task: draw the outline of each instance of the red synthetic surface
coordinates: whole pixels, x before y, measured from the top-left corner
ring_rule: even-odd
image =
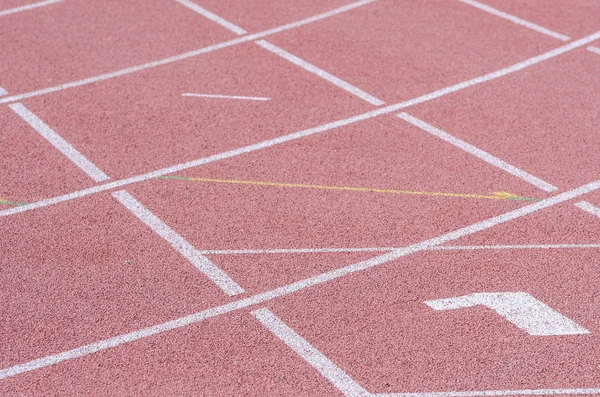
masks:
[[[250,315],[265,306],[370,393],[591,388],[590,394],[600,394],[600,325],[599,248],[441,250],[416,253],[369,269],[229,312],[209,311],[214,317],[176,329],[110,347],[20,373],[18,365],[142,329],[267,292],[374,257],[384,252],[243,253],[209,252],[205,256],[246,291],[230,297],[106,191],[0,218],[0,396],[341,396],[345,394]],[[250,42],[157,67],[24,100],[22,104],[115,181],[362,114],[375,108],[354,95]],[[128,192],[197,250],[247,250],[403,247],[450,232],[534,203],[530,201],[416,195],[154,178],[124,187]],[[391,104],[489,73],[565,44],[456,0],[381,0],[265,38],[286,51]],[[402,110],[559,188],[557,194],[600,178],[600,141],[598,137],[600,57],[584,46],[514,73]],[[390,113],[173,174],[182,177],[484,195],[499,191],[539,200],[552,195],[410,124]],[[13,95],[118,70],[232,39],[237,35],[172,0],[66,1],[0,17],[0,85]],[[94,186],[93,181],[4,104],[0,108],[0,200],[30,203]],[[599,218],[572,205],[583,200],[600,207],[598,191],[443,244],[447,245],[600,244]],[[591,332],[587,335],[532,337],[484,307],[437,312],[423,302],[480,292],[527,292]],[[241,1],[195,0],[197,4],[251,33],[293,22],[351,3],[347,0]],[[599,29],[600,5],[590,1],[485,1],[488,5],[576,39]],[[268,101],[183,97],[183,93],[269,97]],[[0,0],[0,11],[32,2]],[[13,206],[0,203],[0,212]]]

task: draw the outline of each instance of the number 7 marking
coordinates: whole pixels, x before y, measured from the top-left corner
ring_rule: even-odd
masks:
[[[586,329],[525,292],[504,292],[500,293],[476,293],[452,298],[426,301],[425,304],[436,310],[450,310],[482,305],[488,307],[507,320],[530,335],[543,336],[587,334],[591,333]]]

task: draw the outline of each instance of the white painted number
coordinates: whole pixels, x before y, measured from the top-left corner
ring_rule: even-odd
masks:
[[[476,293],[452,298],[426,301],[425,304],[436,310],[450,310],[482,305],[494,310],[499,315],[530,335],[543,336],[588,334],[589,331],[532,296],[524,292],[504,292],[500,293]]]

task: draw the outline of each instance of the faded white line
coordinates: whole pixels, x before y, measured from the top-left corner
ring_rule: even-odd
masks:
[[[301,59],[294,55],[271,43],[264,40],[258,40],[256,44],[286,60],[300,67],[309,72],[314,74],[336,86],[361,99],[375,106],[382,106],[385,102],[369,94],[357,87],[321,69]]]
[[[16,7],[10,9],[0,10],[0,16],[3,16],[11,14],[29,10],[49,5],[57,3],[64,1],[65,0],[45,0],[47,1],[43,1]]]
[[[600,208],[597,207],[586,201],[582,201],[575,204],[574,205],[579,208],[589,213],[590,214],[600,218]]]
[[[532,58],[492,73],[444,88],[428,94],[406,101],[380,108],[344,119],[332,122],[316,127],[304,130],[236,149],[231,150],[214,155],[150,172],[140,175],[105,184],[17,207],[0,211],[0,216],[7,216],[47,206],[135,183],[187,169],[263,149],[284,143],[372,118],[432,100],[457,91],[510,74],[585,45],[592,41],[600,39],[600,31],[586,37]]]
[[[20,103],[15,103],[8,106],[37,132],[72,162],[96,182],[102,182],[110,179],[106,174],[97,167],[65,140],[61,137],[39,118],[23,105]]]
[[[494,8],[488,5],[479,2],[474,0],[457,0],[463,3],[470,5],[479,9],[512,22],[516,24],[521,25],[530,29],[551,37],[555,38],[562,41],[566,41],[570,40],[570,37],[553,31],[528,21],[507,13]]]
[[[292,283],[288,285],[255,295],[160,324],[92,343],[67,351],[47,356],[0,370],[0,380],[23,373],[52,365],[71,359],[85,356],[90,354],[171,330],[177,329],[213,317],[258,304],[342,277],[357,272],[362,271],[417,252],[469,235],[572,199],[600,188],[600,181],[596,181],[578,188],[486,220],[407,247],[398,249],[372,258]]]
[[[525,171],[513,166],[494,156],[472,145],[453,136],[448,133],[406,113],[402,113],[396,116],[407,122],[433,135],[490,164],[507,172],[512,175],[517,177],[547,192],[557,191],[558,188],[530,174]]]
[[[270,98],[264,97],[241,96],[224,95],[210,94],[201,94],[189,93],[185,93],[181,96],[188,97],[197,97],[212,98],[233,99],[242,100],[246,100],[265,101],[270,100]]]
[[[365,397],[371,395],[339,367],[285,323],[267,308],[262,308],[252,312],[253,316],[267,329],[289,347],[304,360],[324,377],[328,380],[341,392],[348,397]]]
[[[591,46],[587,47],[587,50],[595,53],[599,55],[600,55],[600,48],[594,46]]]
[[[0,87],[0,96],[3,96],[8,94],[8,90],[7,92],[3,87]]]
[[[495,390],[473,391],[457,391],[437,392],[395,393],[373,394],[377,397],[482,397],[505,396],[509,396],[524,395],[528,396],[549,395],[563,395],[567,394],[574,395],[581,395],[600,394],[600,388],[575,388],[571,389],[532,389],[510,390]]]
[[[231,296],[245,292],[243,288],[239,285],[224,272],[207,258],[198,251],[180,235],[163,222],[126,191],[121,190],[111,193],[120,203],[158,235],[170,244],[172,248],[178,252],[202,273],[205,275],[227,294]]]
[[[248,33],[247,31],[236,25],[224,19],[189,0],[175,0],[175,1],[210,20],[229,30],[238,35],[243,35]]]
[[[131,67],[95,76],[80,80],[42,89],[3,98],[0,98],[0,104],[5,103],[18,101],[27,98],[43,95],[50,93],[94,83],[101,81],[106,80],[175,62],[243,43],[253,41],[267,36],[315,22],[333,16],[343,13],[375,1],[376,0],[360,0],[332,10],[302,20],[277,27],[253,34],[248,35],[177,55]]]
[[[500,250],[507,249],[505,250],[516,249],[581,249],[600,248],[600,244],[523,244],[521,245],[493,245],[471,246],[440,246],[431,248],[431,250]]]

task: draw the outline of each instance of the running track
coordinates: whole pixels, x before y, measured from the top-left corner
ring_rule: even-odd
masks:
[[[600,5],[593,1],[405,0],[229,0],[45,0],[0,0],[0,132],[1,323],[0,396],[367,396],[408,397],[544,395],[600,395],[600,103]]]

